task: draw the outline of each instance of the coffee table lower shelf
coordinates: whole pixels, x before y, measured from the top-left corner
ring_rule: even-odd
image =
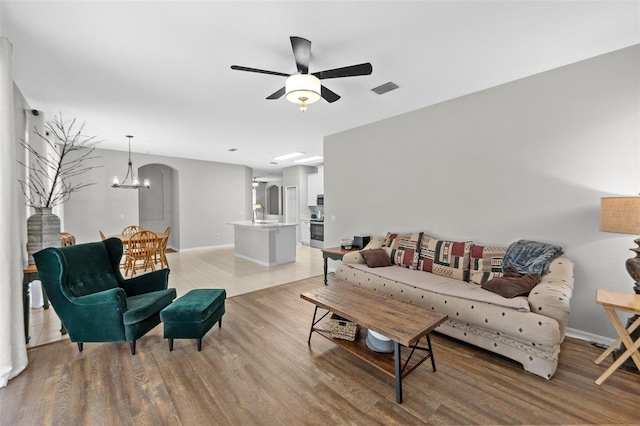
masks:
[[[395,360],[394,353],[385,353],[375,352],[367,347],[366,342],[366,333],[361,329],[358,337],[355,341],[333,338],[330,330],[319,328],[313,328],[315,332],[331,341],[338,346],[381,371],[391,377],[395,379]],[[432,358],[430,349],[420,347],[415,349],[424,352],[421,356],[412,356],[407,359],[408,355],[401,358],[401,366],[402,364],[401,377],[403,378],[410,374],[416,368],[428,359]],[[412,349],[399,345],[401,352],[408,353]],[[428,343],[430,347],[430,340],[427,334]],[[435,365],[432,366],[435,372]]]
[[[402,403],[402,393],[401,380],[407,376],[426,360],[431,358],[432,370],[436,372],[435,361],[432,354],[432,348],[429,334],[425,335],[428,347],[423,347],[419,346],[421,339],[416,342],[415,346],[406,347],[394,341],[394,352],[390,353],[386,353],[376,352],[368,348],[366,344],[366,329],[361,329],[357,338],[353,341],[343,339],[333,338],[330,330],[326,328],[324,323],[318,327],[312,327],[309,340],[314,332],[332,342],[341,348],[386,374],[395,380],[396,388],[396,402]],[[395,355],[398,351],[399,356]]]

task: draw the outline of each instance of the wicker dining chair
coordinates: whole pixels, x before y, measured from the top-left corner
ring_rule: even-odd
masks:
[[[129,239],[129,248],[126,254],[125,271],[125,275],[126,277],[131,270],[131,276],[135,276],[136,270],[141,269],[146,272],[149,268],[153,271],[155,271],[155,266],[153,257],[156,251],[157,237],[155,233],[148,231],[140,231],[133,234]],[[143,261],[141,265],[137,265],[139,261]]]
[[[154,259],[155,263],[160,263],[161,267],[165,268],[169,268],[168,261],[166,257],[166,251],[170,235],[172,229],[170,225],[165,231],[163,238],[159,239],[156,252],[154,255]]]
[[[130,236],[138,232],[144,230],[139,226],[134,225],[130,226],[127,226],[127,227],[123,229],[122,234],[124,236]]]

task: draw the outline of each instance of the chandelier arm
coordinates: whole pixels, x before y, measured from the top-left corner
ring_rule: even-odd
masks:
[[[129,141],[128,146],[128,163],[127,172],[124,179],[121,184],[118,180],[117,175],[114,179],[114,181],[111,186],[114,188],[133,189],[149,189],[150,185],[148,179],[145,179],[142,185],[135,176],[131,159],[131,147],[130,149],[131,138],[134,136],[126,135]],[[131,178],[131,184],[127,184],[127,179]]]

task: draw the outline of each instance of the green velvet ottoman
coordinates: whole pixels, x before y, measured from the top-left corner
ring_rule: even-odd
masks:
[[[169,351],[173,351],[173,339],[197,339],[197,347],[200,352],[202,338],[217,321],[221,328],[221,320],[225,310],[226,291],[222,289],[194,289],[176,300],[160,312],[160,318],[164,325],[164,337],[168,339]]]

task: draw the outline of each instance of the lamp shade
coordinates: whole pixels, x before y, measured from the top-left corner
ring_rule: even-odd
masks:
[[[616,233],[640,235],[640,197],[603,197],[601,200],[600,225],[600,231]]]
[[[295,74],[288,77],[285,82],[286,99],[294,104],[303,101],[309,104],[316,102],[320,99],[321,86],[320,81],[317,77],[309,74]]]

